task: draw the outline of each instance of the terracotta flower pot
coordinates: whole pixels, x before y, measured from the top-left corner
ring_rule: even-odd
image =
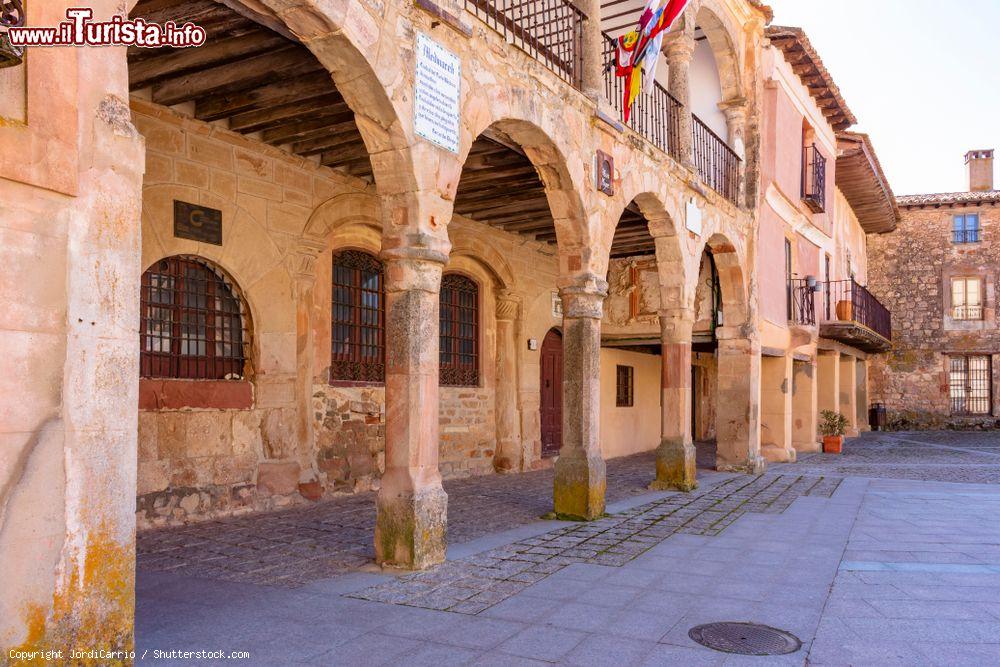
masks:
[[[843,321],[852,321],[852,302],[849,300],[839,300],[836,305],[836,315],[838,320]]]
[[[823,449],[824,453],[839,454],[842,452],[843,436],[823,436]]]

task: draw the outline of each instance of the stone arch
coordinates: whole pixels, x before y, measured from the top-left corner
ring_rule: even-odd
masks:
[[[499,115],[494,118],[473,118],[472,122],[479,121],[472,129],[463,145],[460,163],[464,165],[468,158],[473,142],[488,130],[500,137],[504,141],[520,148],[533,165],[544,188],[554,224],[561,272],[564,276],[592,272],[600,262],[598,247],[600,229],[591,229],[581,188],[578,183],[582,176],[582,163],[576,176],[567,156],[567,152],[554,138],[557,133],[546,127],[549,123],[538,116],[537,110],[532,105],[523,114]],[[449,185],[447,197],[453,200],[458,190],[461,177],[460,172]],[[517,99],[530,99],[531,95],[521,95]]]
[[[703,0],[698,4],[695,16],[695,25],[701,28],[712,51],[718,72],[724,102],[740,99],[744,97],[742,78],[740,74],[742,70],[738,39],[739,31],[732,25],[727,13],[716,0]]]
[[[465,257],[479,266],[484,273],[490,277],[496,289],[501,290],[513,291],[518,287],[513,271],[503,255],[490,244],[480,237],[470,232],[453,229],[449,231],[452,247],[450,258],[457,257]],[[445,265],[445,272],[450,271],[449,266]]]
[[[743,266],[743,252],[724,234],[717,232],[707,239],[701,251],[710,250],[714,259],[719,277],[724,317],[724,327],[739,327],[748,323],[749,314],[748,303],[748,287]]]

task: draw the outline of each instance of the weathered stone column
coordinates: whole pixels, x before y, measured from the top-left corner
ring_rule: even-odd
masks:
[[[520,422],[520,417],[517,402],[517,353],[516,324],[519,315],[520,303],[505,292],[497,296],[496,319],[496,342],[497,366],[495,404],[497,444],[494,465],[496,471],[502,473],[517,472],[523,468]]]
[[[817,436],[818,422],[818,390],[817,363],[813,361],[801,361],[795,360],[793,364],[792,397],[793,422],[792,427],[792,444],[795,450],[800,453],[819,451]]]
[[[660,314],[662,352],[661,442],[656,451],[656,478],[649,488],[659,490],[672,489],[691,491],[697,487],[696,474],[696,453],[691,434],[691,404],[692,398],[691,375],[693,313],[689,311]]]
[[[867,370],[867,362],[860,358],[855,361],[856,375],[856,400],[857,422],[857,431],[862,432],[871,430],[868,421],[868,393]]]
[[[409,239],[397,245],[384,239],[382,256],[386,267],[386,468],[378,495],[375,540],[377,562],[384,565],[420,569],[442,562],[445,558],[447,497],[442,487],[438,464],[439,432],[438,396],[439,340],[439,293],[442,270],[448,254],[429,239]]]
[[[310,451],[313,439],[313,419],[312,412],[313,376],[315,351],[312,319],[314,304],[315,270],[315,259],[324,247],[319,244],[308,245],[302,241],[300,252],[290,257],[296,313],[296,378],[295,382],[296,432],[300,452]]]
[[[607,294],[607,282],[594,276],[590,276],[560,290],[563,306],[563,338],[564,352],[563,375],[563,445],[555,465],[554,498],[555,513],[560,517],[587,520],[599,518],[605,510],[606,471],[599,440],[600,386],[600,337],[604,298]]]
[[[776,462],[793,462],[795,458],[795,451],[792,446],[792,357],[787,354],[781,357],[762,357],[761,362],[761,442],[762,454],[767,461]]]
[[[693,21],[687,21],[688,13],[685,18],[685,24],[691,23],[692,27],[671,35],[667,44],[666,55],[668,67],[668,90],[682,105],[679,122],[679,146],[673,152],[686,167],[694,168],[693,143],[693,123],[690,102],[690,66],[695,46]]]
[[[835,351],[819,351],[817,365],[817,414],[827,410],[840,412],[840,353]]]
[[[737,327],[721,327],[717,329],[718,347],[717,450],[717,466],[718,470],[753,473],[763,472],[767,467],[760,453],[760,347],[757,341],[741,337]]]
[[[603,99],[604,80],[603,69],[603,38],[601,30],[601,5],[600,0],[578,0],[577,4],[588,17],[583,26],[582,45],[582,64],[581,80],[582,92],[595,101]]]
[[[851,437],[858,436],[857,401],[857,387],[855,357],[841,353],[840,358],[839,393],[840,411],[847,420],[848,425],[846,435]]]
[[[745,138],[747,114],[747,103],[745,98],[739,98],[718,104],[725,116],[727,125],[727,143],[740,159],[738,176],[737,197],[737,204],[741,207],[745,205],[746,197],[746,161]]]

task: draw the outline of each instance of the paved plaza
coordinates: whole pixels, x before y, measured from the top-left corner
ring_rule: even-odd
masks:
[[[1000,433],[937,433],[870,434],[847,443],[844,456],[806,455],[798,463],[772,466],[765,475],[743,476],[699,470],[700,488],[691,494],[646,492],[653,459],[647,455],[609,461],[609,516],[589,524],[539,520],[550,502],[551,472],[449,481],[449,562],[426,572],[387,574],[371,564],[372,496],[356,496],[273,514],[145,533],[138,536],[137,655],[152,659],[156,650],[248,651],[250,664],[378,665],[393,664],[795,665],[985,665],[1000,661]],[[750,621],[789,631],[803,642],[799,651],[781,656],[753,657],[711,651],[689,639],[690,628],[714,621]]]

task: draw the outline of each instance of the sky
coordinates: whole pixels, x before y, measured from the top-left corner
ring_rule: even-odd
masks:
[[[965,191],[967,187],[963,155],[969,150],[1000,147],[1000,0],[764,0],[774,9],[774,25],[802,27],[820,56],[859,123],[851,129],[868,133],[895,195]]]

